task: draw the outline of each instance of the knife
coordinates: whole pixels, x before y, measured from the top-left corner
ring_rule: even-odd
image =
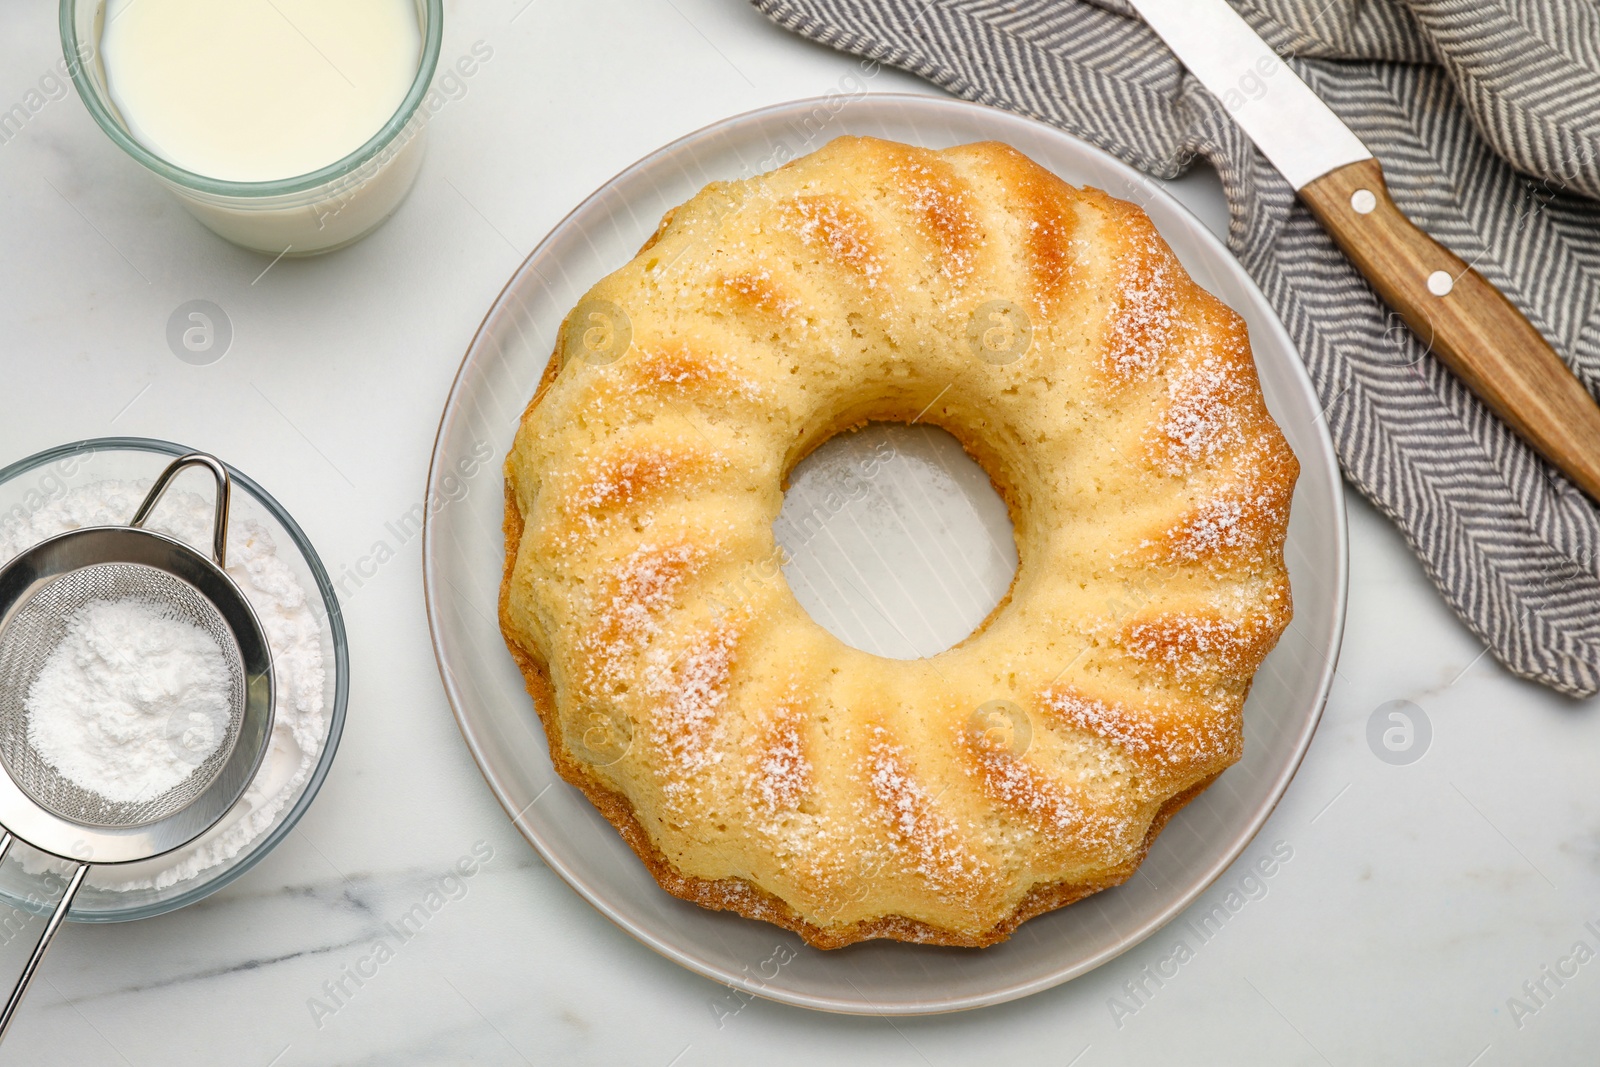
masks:
[[[1600,407],[1531,323],[1493,285],[1412,223],[1390,199],[1380,164],[1361,141],[1224,0],[1131,0],[1133,7],[1195,77],[1226,106],[1235,121],[1286,179],[1366,280],[1446,365],[1523,439],[1593,499],[1600,501]]]

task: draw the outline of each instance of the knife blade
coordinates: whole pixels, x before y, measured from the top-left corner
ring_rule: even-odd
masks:
[[[1390,198],[1379,161],[1342,121],[1225,0],[1131,0],[1132,6],[1191,73],[1219,100],[1274,167],[1280,171],[1357,269],[1421,340],[1513,430],[1592,499],[1600,502],[1600,406],[1527,318],[1482,276],[1412,223]]]
[[[1337,167],[1372,158],[1372,153],[1225,0],[1135,0],[1133,6],[1194,76],[1222,102],[1234,120],[1297,191]]]

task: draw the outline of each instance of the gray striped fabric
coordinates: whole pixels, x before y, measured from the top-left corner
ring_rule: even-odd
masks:
[[[1224,109],[1119,0],[752,0],[773,21],[822,43],[906,69],[966,98],[1027,114],[1062,128],[1157,176],[1175,177],[1198,153],[1219,170],[1231,205],[1230,246],[1270,300],[1296,342],[1318,391],[1347,478],[1399,527],[1454,610],[1511,671],[1577,697],[1600,689],[1600,520],[1595,507],[1500,424],[1382,305],[1277,173],[1229,121]],[[1241,12],[1379,156],[1401,209],[1507,293],[1595,393],[1600,385],[1600,203],[1600,111],[1600,11],[1591,0],[1233,0]]]

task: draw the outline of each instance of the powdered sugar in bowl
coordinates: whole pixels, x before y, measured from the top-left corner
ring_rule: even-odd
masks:
[[[243,797],[201,838],[171,853],[138,863],[93,869],[72,905],[69,918],[79,921],[121,921],[147,917],[185,906],[225,886],[260,860],[291,830],[315,796],[332,761],[343,726],[348,685],[347,655],[342,620],[332,587],[316,553],[293,520],[271,496],[238,471],[231,471],[234,487],[227,567],[259,618],[272,652],[277,695],[274,730],[263,765]],[[151,439],[103,438],[53,448],[0,470],[0,562],[47,536],[80,526],[125,524],[153,478],[187,447]],[[180,476],[151,517],[150,527],[205,549],[209,542],[210,490],[203,477]],[[33,911],[52,893],[42,889],[41,873],[54,867],[46,857],[20,845],[0,869],[0,900]]]

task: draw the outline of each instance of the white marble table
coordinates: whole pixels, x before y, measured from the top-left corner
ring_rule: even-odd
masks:
[[[1488,1064],[1593,1062],[1600,1033],[1600,965],[1574,946],[1600,951],[1600,798],[1591,771],[1600,756],[1600,702],[1573,703],[1508,676],[1445,607],[1394,530],[1352,493],[1349,632],[1327,715],[1302,770],[1259,839],[1196,907],[1201,912],[1248,888],[1225,926],[1157,984],[1177,926],[1086,977],[1023,1001],[973,1014],[897,1020],[825,1016],[737,998],[639,947],[564,886],[510,827],[461,744],[438,682],[422,614],[418,545],[413,541],[348,603],[354,688],[342,749],[319,800],[292,836],[251,874],[196,907],[142,923],[66,929],[0,1055],[3,1064],[516,1064],[1039,1063]],[[299,517],[333,571],[365,555],[390,521],[418,502],[439,409],[463,348],[505,278],[544,232],[592,188],[648,150],[728,113],[832,89],[854,62],[785,35],[736,0],[449,0],[444,62],[485,41],[494,54],[437,116],[420,184],[397,216],[370,240],[328,258],[276,264],[221,243],[187,216],[98,132],[70,89],[62,99],[46,77],[59,55],[54,4],[16,0],[0,8],[0,110],[31,99],[43,103],[0,148],[0,462],[70,439],[121,433],[169,438],[220,452],[263,483]],[[474,847],[493,856],[466,888],[330,1015],[309,1005],[367,950],[375,930],[407,909]],[[231,352],[210,367],[179,362],[163,340],[168,314],[196,297],[217,302],[235,326]],[[1368,717],[1393,700],[1414,701],[1433,725],[1427,755],[1408,766],[1384,763],[1367,744]],[[1223,223],[1215,184],[1201,175],[1178,189],[1214,226]],[[1241,883],[1247,865],[1275,849],[1289,856],[1266,881]],[[884,70],[872,88],[927,91],[911,78]]]

